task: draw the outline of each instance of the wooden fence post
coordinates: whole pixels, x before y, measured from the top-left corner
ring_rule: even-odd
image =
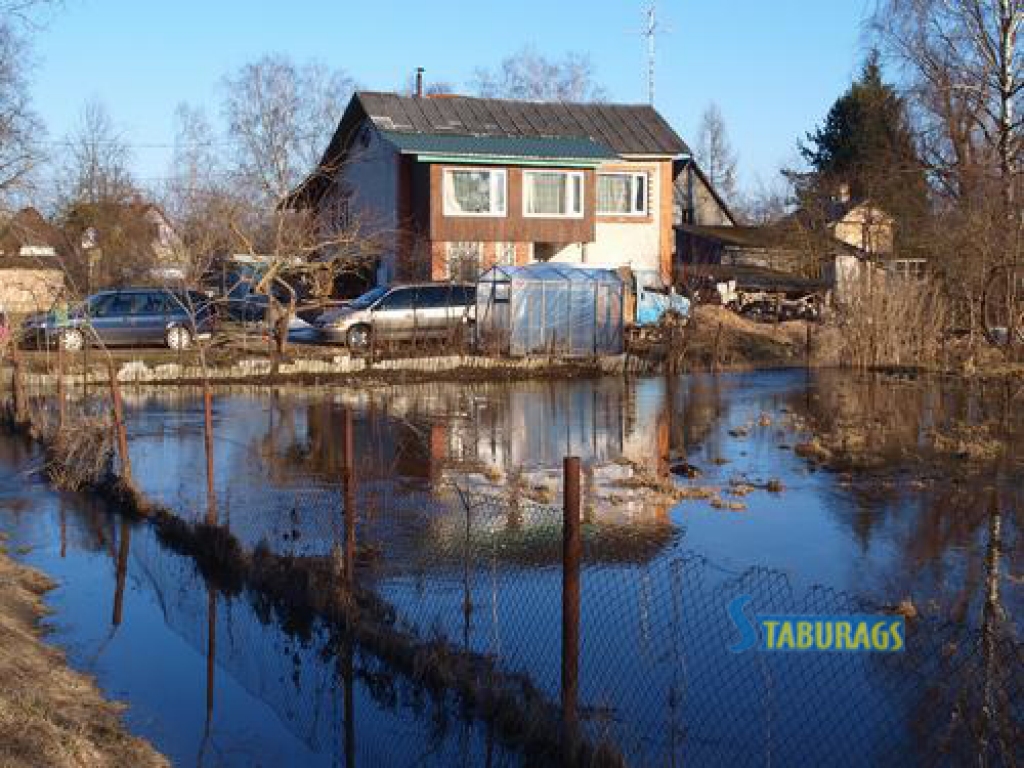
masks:
[[[27,408],[27,401],[23,378],[22,363],[16,344],[12,344],[11,352],[12,366],[12,393],[15,424],[24,425],[28,421]]]
[[[713,349],[712,372],[718,372],[720,367],[720,343],[723,330],[723,324],[720,320],[715,335],[713,345]]]
[[[204,418],[204,443],[206,462],[207,486],[207,517],[206,521],[208,525],[217,525],[217,506],[215,486],[214,452],[212,414],[212,394],[209,380],[204,377],[203,386]]]
[[[580,481],[580,461],[578,457],[568,456],[563,460],[563,550],[562,599],[562,643],[561,698],[563,722],[563,742],[566,756],[574,753],[578,716],[578,687],[580,628],[580,576],[581,554]]]
[[[58,434],[62,434],[66,421],[66,398],[65,394],[64,377],[65,372],[63,343],[58,342],[58,369],[57,378],[58,418]]]
[[[118,552],[116,567],[116,576],[115,593],[112,620],[113,627],[121,626],[123,615],[123,603],[130,549],[131,528],[126,516],[121,515]]]
[[[121,466],[123,480],[130,483],[132,474],[126,431],[123,416],[123,411],[121,394],[115,368],[111,360],[108,365],[111,393],[113,404],[113,410],[114,422],[117,445]]]
[[[352,415],[350,409],[346,407],[342,411],[342,473],[344,516],[344,576],[346,585],[351,588],[354,584],[355,528],[356,509],[354,479],[354,447]]]

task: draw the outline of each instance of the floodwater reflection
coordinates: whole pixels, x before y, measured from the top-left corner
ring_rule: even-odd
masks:
[[[364,389],[230,390],[214,399],[213,489],[208,490],[201,396],[167,391],[126,392],[134,473],[143,490],[189,519],[202,520],[215,496],[221,521],[245,544],[299,557],[329,553],[344,542],[345,492],[354,497],[359,576],[390,603],[409,627],[497,660],[503,669],[524,674],[554,701],[558,698],[560,623],[560,471],[563,455],[578,454],[584,466],[584,567],[581,604],[580,699],[586,732],[611,737],[635,763],[831,764],[872,745],[865,762],[933,762],[942,754],[1009,765],[1020,733],[1020,517],[1024,504],[1022,400],[1012,390],[801,371],[718,376],[482,384],[429,384]],[[158,710],[174,733],[158,737],[204,762],[246,765],[247,749],[288,756],[286,763],[365,765],[423,759],[429,764],[516,764],[517,756],[496,746],[485,724],[461,721],[455,702],[434,700],[371,653],[318,626],[292,625],[260,596],[207,585],[191,562],[163,549],[148,531],[66,501],[53,502],[53,557],[39,556],[47,569],[109,573],[119,631],[109,643],[129,656],[109,663],[105,678],[129,686],[137,627],[177,665],[187,663],[202,692],[180,717]],[[830,613],[896,609],[913,614],[907,652],[897,660],[855,656],[730,654],[734,630],[723,608],[736,594],[750,594],[758,612]],[[66,621],[92,627],[89,593],[77,594]],[[380,736],[391,729],[409,735],[407,747]],[[13,527],[31,540],[34,528],[15,514]],[[148,687],[139,682],[128,698],[145,703]],[[83,630],[68,630],[68,640],[82,642]],[[351,450],[342,438],[351,419]]]

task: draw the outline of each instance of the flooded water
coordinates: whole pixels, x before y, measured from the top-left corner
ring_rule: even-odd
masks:
[[[1021,520],[1024,498],[1024,395],[1011,387],[858,377],[846,372],[784,372],[487,384],[424,384],[395,387],[242,390],[219,393],[214,404],[216,498],[221,520],[246,545],[298,556],[329,554],[342,534],[343,411],[351,412],[363,578],[418,632],[493,657],[558,701],[561,639],[560,489],[562,457],[576,454],[583,463],[584,548],[581,607],[580,698],[586,732],[618,743],[632,765],[699,764],[932,763],[943,750],[971,755],[975,711],[986,711],[985,739],[996,756],[1013,756],[1020,737]],[[191,561],[164,548],[146,525],[134,526],[25,478],[34,458],[5,437],[0,525],[31,551],[26,558],[57,578],[53,638],[112,695],[129,701],[129,724],[182,765],[520,764],[521,758],[453,703],[432,698],[365,649],[348,647],[324,628],[288,626],[254,594],[225,595],[206,585]],[[190,520],[204,517],[207,505],[202,403],[191,393],[151,390],[126,395],[134,476],[144,491]],[[916,617],[899,661],[866,654],[732,654],[736,633],[724,605],[745,593],[766,613],[850,613],[911,603]],[[993,682],[987,710],[973,699],[979,678]],[[983,633],[999,635],[999,648],[979,645]]]

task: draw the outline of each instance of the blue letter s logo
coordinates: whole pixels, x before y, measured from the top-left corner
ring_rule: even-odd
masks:
[[[741,634],[738,642],[728,648],[735,653],[745,652],[758,645],[759,639],[757,631],[744,612],[744,608],[751,600],[750,595],[742,595],[730,601],[727,607],[727,612]]]

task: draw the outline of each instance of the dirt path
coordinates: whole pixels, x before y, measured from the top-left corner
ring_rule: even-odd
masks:
[[[68,668],[62,653],[44,643],[38,620],[48,612],[41,598],[54,584],[42,574],[14,562],[7,555],[0,535],[0,764],[6,768],[146,768],[170,765],[148,743],[128,734],[120,718],[121,707],[103,699],[93,680]]]

